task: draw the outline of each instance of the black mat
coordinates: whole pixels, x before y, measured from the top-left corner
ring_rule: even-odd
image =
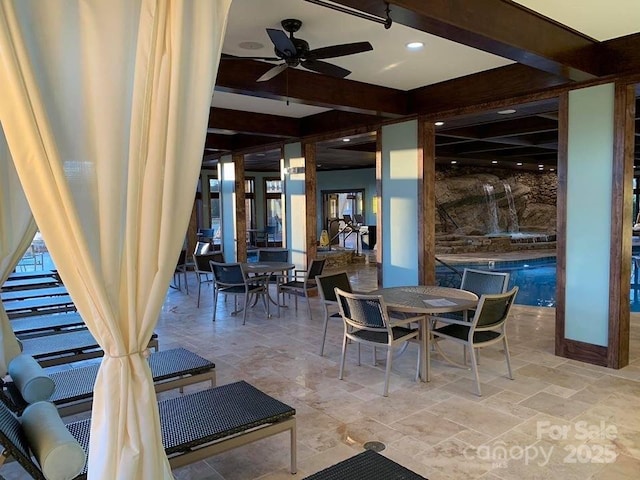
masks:
[[[414,472],[371,450],[366,450],[361,453],[305,478],[304,480],[428,480]]]

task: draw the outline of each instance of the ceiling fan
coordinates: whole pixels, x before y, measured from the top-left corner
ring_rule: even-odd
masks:
[[[224,57],[235,59],[253,59],[271,61],[282,61],[284,62],[273,67],[256,80],[260,82],[268,81],[288,68],[300,66],[319,73],[341,78],[348,76],[352,71],[321,60],[325,59],[345,56],[373,50],[372,45],[368,42],[362,42],[334,45],[311,50],[308,43],[304,39],[295,38],[293,34],[300,29],[302,22],[296,19],[286,19],[281,21],[283,30],[267,28],[267,33],[273,44],[276,57]],[[288,37],[285,31],[289,33]]]

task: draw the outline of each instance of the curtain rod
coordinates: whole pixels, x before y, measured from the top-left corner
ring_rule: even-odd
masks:
[[[386,6],[386,18],[383,18],[370,14],[339,5],[329,3],[323,0],[304,0],[311,3],[355,16],[378,23],[383,24],[385,29],[389,29],[393,22],[390,16],[390,7],[388,2],[385,2]]]

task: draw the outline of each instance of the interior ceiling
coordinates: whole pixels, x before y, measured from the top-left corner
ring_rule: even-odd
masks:
[[[524,169],[555,168],[557,153],[557,98],[509,106],[500,100],[543,89],[606,75],[640,70],[640,57],[628,52],[640,50],[640,2],[636,0],[588,1],[506,0],[468,1],[468,5],[453,13],[447,0],[390,0],[392,27],[387,30],[380,24],[302,0],[233,0],[231,8],[211,112],[202,168],[213,168],[221,156],[236,151],[244,154],[246,171],[279,171],[281,145],[304,137],[317,139],[317,161],[320,171],[375,166],[375,134],[367,132],[392,119],[452,110],[468,105],[493,103],[498,106],[480,114],[449,116],[436,130],[436,155],[438,164],[498,165]],[[374,51],[324,60],[352,71],[346,79],[337,79],[292,66],[267,82],[256,82],[257,78],[279,62],[232,59],[228,56],[275,56],[266,28],[282,29],[280,21],[286,18],[299,18],[303,24],[294,37],[306,40],[313,49],[344,43],[369,41]],[[378,0],[334,0],[334,4],[384,18],[385,2]],[[416,52],[405,49],[406,42],[421,41],[425,46]],[[604,47],[611,62],[601,62],[603,54],[592,49]],[[508,108],[516,111],[505,116],[497,113]]]

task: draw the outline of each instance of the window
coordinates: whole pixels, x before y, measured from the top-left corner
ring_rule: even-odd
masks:
[[[273,242],[281,244],[282,242],[282,218],[283,214],[282,203],[282,182],[280,178],[276,177],[270,178],[268,177],[264,179],[265,199],[265,227],[272,227],[268,229],[273,231]]]
[[[217,237],[220,231],[221,223],[220,188],[219,181],[216,177],[208,176],[210,207],[210,224]]]
[[[252,177],[245,177],[245,200],[246,222],[246,229],[255,229],[256,227],[255,220],[256,216],[255,207],[255,179]]]

